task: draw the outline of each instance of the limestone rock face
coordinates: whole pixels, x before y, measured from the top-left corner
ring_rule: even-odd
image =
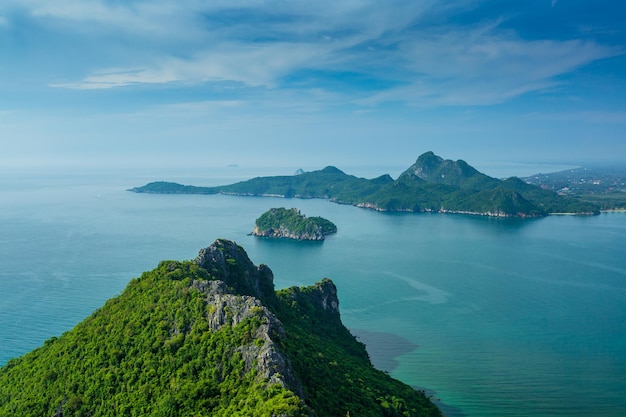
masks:
[[[317,283],[312,286],[303,288],[295,287],[290,288],[290,297],[296,304],[307,305],[311,305],[319,316],[323,316],[324,320],[332,322],[340,322],[339,303],[336,285],[329,279],[325,277],[322,281]]]
[[[204,293],[209,312],[207,320],[212,331],[217,331],[223,326],[236,326],[248,318],[255,318],[262,323],[251,336],[251,343],[236,348],[244,358],[246,372],[255,369],[260,378],[267,380],[269,384],[279,384],[301,396],[303,391],[300,381],[296,378],[288,358],[280,349],[277,343],[286,336],[282,322],[262,303],[272,301],[275,296],[273,284],[273,274],[265,264],[256,268],[243,249],[233,242],[225,240],[218,240],[210,246],[201,250],[196,260],[197,264],[208,271],[216,278],[221,279],[211,281],[197,280],[192,283],[192,287]]]
[[[326,239],[320,229],[315,230],[310,232],[302,232],[296,233],[283,226],[276,228],[272,228],[261,230],[256,225],[252,233],[253,235],[262,237],[279,238],[285,238],[297,240],[305,240],[320,241]]]
[[[286,336],[282,322],[266,307],[276,301],[272,271],[265,265],[255,266],[249,258],[243,248],[231,241],[218,239],[210,246],[200,250],[195,263],[209,273],[214,280],[196,280],[191,283],[191,287],[201,291],[204,295],[209,313],[207,317],[210,328],[215,332],[225,325],[234,327],[249,318],[255,318],[262,323],[251,337],[252,342],[237,348],[244,358],[246,370],[256,369],[258,375],[272,383],[279,384],[303,397],[302,384],[296,377],[288,358],[281,350],[278,343]],[[339,319],[337,290],[332,281],[326,279],[306,291],[297,288],[295,298],[300,302],[308,302],[318,308],[321,314]]]

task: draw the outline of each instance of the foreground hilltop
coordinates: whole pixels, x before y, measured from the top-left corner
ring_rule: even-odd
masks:
[[[219,240],[199,252],[195,261],[164,261],[155,269],[130,282],[122,294],[111,300],[72,330],[57,338],[50,339],[39,349],[7,363],[0,371],[0,416],[287,416],[441,416],[440,411],[421,393],[373,368],[364,346],[353,337],[340,321],[336,286],[328,279],[306,288],[290,288],[275,292],[272,271],[266,265],[254,266],[241,246],[229,241]]]
[[[379,211],[460,213],[500,217],[539,217],[554,213],[599,214],[599,207],[594,204],[559,195],[555,192],[532,185],[514,177],[502,181],[481,173],[462,160],[445,160],[431,152],[426,152],[410,167],[395,180],[386,174],[370,180],[349,175],[334,167],[327,167],[321,170],[290,176],[259,177],[230,185],[214,187],[199,187],[167,182],[155,182],[129,190],[139,193],[186,194],[227,194],[247,196],[276,196],[290,198],[323,198],[339,203],[374,209]]]

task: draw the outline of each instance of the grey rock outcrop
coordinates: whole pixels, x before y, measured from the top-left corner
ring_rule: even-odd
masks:
[[[300,232],[296,233],[283,226],[276,228],[272,228],[261,230],[256,225],[252,233],[253,235],[261,237],[280,238],[287,238],[289,239],[300,240],[321,241],[325,239],[325,237],[320,228],[310,232]]]
[[[246,371],[254,369],[259,377],[268,381],[268,384],[280,384],[303,398],[302,385],[295,375],[289,360],[277,343],[286,336],[282,322],[263,304],[271,304],[275,297],[272,272],[267,266],[261,265],[257,267],[252,263],[243,249],[235,243],[227,240],[218,240],[210,246],[201,250],[195,262],[210,273],[216,280],[205,281],[197,280],[190,285],[203,293],[208,307],[207,320],[212,331],[216,331],[225,326],[236,326],[247,319],[255,318],[261,323],[250,337],[250,342],[237,348],[244,360]]]
[[[336,322],[340,322],[339,301],[337,294],[337,289],[334,283],[329,278],[324,279],[310,287],[301,288],[297,287],[290,288],[290,297],[295,303],[305,305],[311,305],[320,317],[327,321]]]
[[[273,279],[273,274],[269,267],[262,264],[257,267],[252,263],[244,249],[234,242],[222,239],[218,239],[210,246],[201,250],[194,263],[205,269],[216,279],[224,282],[234,293],[253,296],[263,301],[275,298]]]

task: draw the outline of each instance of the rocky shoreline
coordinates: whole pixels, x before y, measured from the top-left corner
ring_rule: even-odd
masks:
[[[280,227],[276,229],[272,228],[263,230],[261,230],[256,225],[251,235],[260,237],[273,238],[284,238],[296,240],[321,241],[325,239],[325,236],[319,231],[311,233],[297,233],[293,232],[284,227]]]

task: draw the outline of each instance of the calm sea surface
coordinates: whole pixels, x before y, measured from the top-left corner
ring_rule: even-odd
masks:
[[[430,390],[449,416],[625,416],[626,408],[626,214],[614,213],[591,217],[555,216],[537,220],[507,220],[455,215],[419,214],[385,214],[323,201],[222,196],[150,195],[134,194],[124,190],[159,178],[196,185],[225,184],[265,173],[212,173],[204,176],[137,173],[45,174],[2,170],[0,174],[0,364],[41,345],[44,340],[68,330],[123,289],[129,280],[154,267],[163,259],[194,259],[198,251],[218,238],[229,238],[243,246],[255,264],[265,263],[274,271],[276,288],[311,284],[327,276],[338,286],[343,322],[368,345],[374,364],[407,383]],[[338,226],[339,232],[322,243],[262,240],[248,235],[256,218],[268,208],[299,207],[306,215],[327,217]]]

